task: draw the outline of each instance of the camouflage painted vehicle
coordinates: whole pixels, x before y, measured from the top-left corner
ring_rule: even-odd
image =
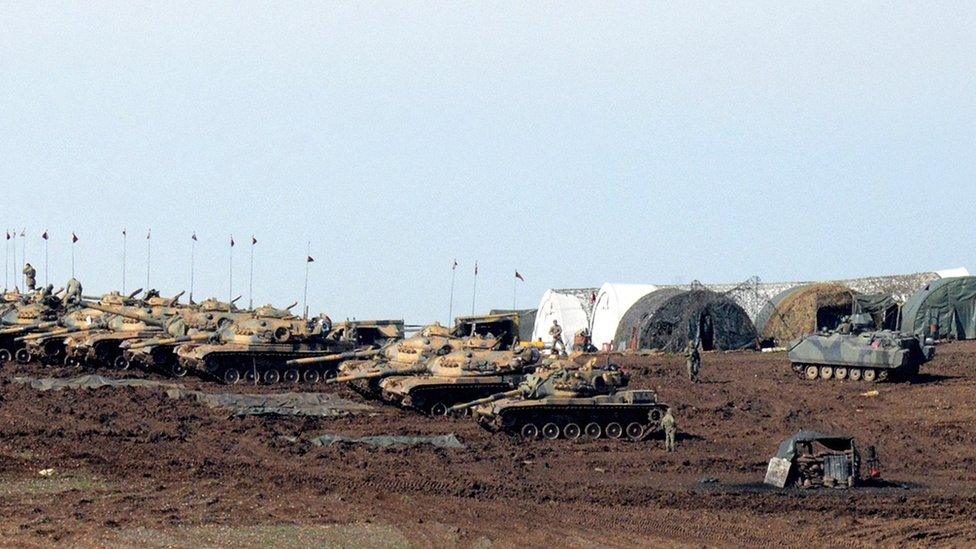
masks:
[[[23,336],[41,330],[51,329],[58,326],[58,319],[66,309],[57,298],[53,296],[49,288],[28,294],[9,293],[4,296],[6,305],[0,320],[0,364],[16,359],[22,363],[30,362],[32,356],[24,347],[24,342],[18,339]],[[16,301],[13,296],[21,296]]]
[[[516,387],[541,359],[538,349],[517,347],[506,351],[470,349],[463,349],[430,359],[421,373],[385,377],[379,384],[383,400],[407,408],[414,409],[433,416],[445,415],[451,406],[487,396]]]
[[[108,313],[104,328],[82,331],[68,336],[65,341],[66,359],[72,362],[97,367],[111,367],[118,370],[127,370],[131,364],[123,355],[122,343],[124,342],[156,337],[164,333],[160,326],[147,323],[144,319],[133,318],[116,314]],[[156,317],[176,315],[183,307],[177,303],[183,292],[171,298],[162,298],[156,290],[151,290],[134,304],[131,299],[127,302],[108,303],[103,299],[100,304],[115,306],[138,306],[148,314]]]
[[[931,341],[922,340],[913,335],[887,330],[869,330],[869,319],[859,318],[866,315],[855,315],[849,320],[845,320],[837,330],[812,334],[794,342],[789,348],[788,355],[794,370],[800,377],[810,380],[842,380],[880,382],[910,378],[918,373],[920,366],[934,358],[935,348]]]
[[[175,350],[181,367],[232,385],[242,379],[273,384],[282,381],[289,383],[306,382],[313,383],[324,377],[334,377],[338,363],[348,354],[378,348],[403,335],[403,321],[357,321],[330,326],[324,318],[307,319],[294,316],[287,311],[267,306],[255,310],[251,318],[239,319],[217,331],[198,333],[188,337],[198,342],[181,345]],[[295,359],[325,356],[313,364],[288,366],[288,362]]]
[[[641,440],[651,433],[660,430],[660,422],[669,407],[658,401],[656,393],[651,390],[616,390],[627,385],[629,377],[614,365],[598,367],[592,361],[582,368],[572,364],[556,364],[551,368],[537,370],[515,389],[453,407],[452,411],[456,412],[470,409],[473,417],[486,429],[518,435],[527,440],[539,438],[554,439],[560,438],[575,439],[583,436],[591,439],[625,437],[632,440]]]
[[[186,373],[176,360],[175,349],[180,344],[191,340],[189,336],[200,331],[216,330],[232,322],[237,318],[250,316],[235,307],[233,302],[224,302],[214,299],[208,299],[198,304],[192,303],[173,312],[164,309],[156,311],[150,308],[104,306],[99,304],[88,304],[93,308],[99,308],[104,311],[157,328],[160,332],[122,341],[119,345],[122,358],[129,367],[137,367],[162,373],[176,377],[180,377]]]

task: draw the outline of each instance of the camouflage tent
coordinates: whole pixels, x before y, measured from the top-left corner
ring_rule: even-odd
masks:
[[[726,295],[699,287],[688,291],[659,290],[638,301],[642,309],[633,312],[632,317],[642,317],[636,331],[637,347],[643,349],[659,349],[672,352],[682,350],[689,340],[699,339],[704,350],[730,350],[755,347],[757,340],[755,327],[745,310]],[[626,337],[626,327],[618,329],[618,336]]]
[[[819,283],[799,286],[785,290],[776,296],[764,306],[757,318],[755,324],[760,340],[765,344],[785,344],[804,335],[815,332],[820,328],[835,328],[839,323],[841,316],[852,314],[854,307],[854,292],[846,286],[834,283]]]
[[[947,278],[932,281],[910,298],[902,308],[901,323],[901,331],[917,334],[928,334],[934,325],[940,338],[959,339],[976,339],[976,276],[967,277]]]

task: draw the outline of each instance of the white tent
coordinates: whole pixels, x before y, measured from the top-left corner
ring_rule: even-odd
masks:
[[[592,321],[590,326],[593,345],[602,350],[604,344],[612,343],[618,326],[622,317],[633,304],[642,297],[658,289],[658,286],[642,284],[617,284],[605,283],[601,287],[597,295],[594,307]]]
[[[532,335],[534,341],[540,340],[550,346],[552,342],[549,332],[554,320],[558,321],[563,330],[563,343],[569,348],[576,332],[589,326],[591,317],[593,298],[597,291],[594,287],[581,289],[549,289],[543,295],[537,310]]]

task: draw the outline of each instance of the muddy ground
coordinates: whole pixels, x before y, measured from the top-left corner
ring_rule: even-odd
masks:
[[[189,400],[171,400],[161,390],[129,387],[40,392],[10,380],[16,375],[75,375],[79,372],[7,364],[0,374],[0,535],[7,545],[110,544],[153,546],[459,545],[662,546],[740,545],[761,546],[879,545],[913,544],[966,546],[976,541],[976,342],[944,344],[918,380],[910,384],[812,383],[795,378],[783,353],[705,353],[702,384],[692,385],[682,375],[682,358],[663,355],[622,359],[632,376],[631,387],[653,387],[676,411],[683,437],[675,454],[664,453],[662,442],[589,441],[521,442],[491,433],[464,419],[433,419],[376,404],[371,412],[337,418],[235,417]],[[776,491],[761,486],[766,464],[780,440],[802,428],[850,432],[862,446],[875,444],[889,487],[852,490]],[[439,435],[455,433],[465,448],[410,447],[378,448],[357,443],[317,447],[304,442],[318,435]],[[186,387],[209,392],[282,390],[240,385],[231,388],[188,378]],[[344,387],[337,392],[350,400],[363,400]],[[42,477],[37,471],[54,468],[54,476]],[[868,389],[878,389],[878,396],[861,396]],[[333,391],[311,385],[303,390]]]

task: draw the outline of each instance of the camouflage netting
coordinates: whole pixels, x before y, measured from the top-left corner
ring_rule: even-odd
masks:
[[[654,291],[641,298],[628,309],[619,322],[613,343],[613,349],[633,349],[637,344],[640,327],[645,324],[652,315],[660,308],[663,303],[684,291],[680,288],[670,287]]]
[[[757,318],[755,326],[761,341],[765,344],[783,345],[804,335],[815,332],[820,328],[836,328],[841,316],[851,314],[854,306],[854,293],[848,287],[833,283],[821,283],[801,286],[787,290],[776,296],[766,305]]]
[[[648,299],[649,302],[662,299],[656,310],[649,314],[639,327],[638,347],[642,349],[659,349],[671,352],[677,352],[684,348],[690,339],[700,338],[704,350],[730,350],[756,347],[757,340],[756,330],[746,311],[726,295],[700,288],[673,294],[668,297]]]

